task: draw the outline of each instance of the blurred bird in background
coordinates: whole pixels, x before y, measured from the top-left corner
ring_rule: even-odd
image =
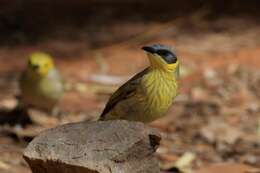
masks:
[[[111,97],[105,107],[100,117],[100,120],[105,120],[122,119],[134,121],[140,121],[146,123],[150,122],[159,118],[163,116],[167,111],[173,102],[173,100],[177,94],[178,85],[179,69],[179,62],[174,52],[168,47],[164,45],[156,44],[155,45],[145,46],[142,49],[147,52],[148,57],[150,62],[150,66],[141,72],[137,74],[119,88]]]
[[[63,94],[64,90],[64,84],[62,79],[59,73],[54,64],[54,62],[51,56],[45,53],[41,52],[35,52],[30,55],[28,61],[27,67],[20,78],[19,85],[21,93],[21,102],[22,106],[26,107],[30,107],[30,106],[45,110],[53,114],[58,114],[58,109],[57,105]]]

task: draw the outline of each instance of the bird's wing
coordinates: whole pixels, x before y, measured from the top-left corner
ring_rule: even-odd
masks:
[[[124,84],[114,92],[114,93],[110,98],[105,107],[105,108],[102,113],[100,117],[101,119],[109,112],[121,101],[127,98],[131,95],[136,91],[138,84],[139,86],[140,81],[144,75],[148,72],[149,69],[147,68],[145,69],[134,76],[130,79]]]

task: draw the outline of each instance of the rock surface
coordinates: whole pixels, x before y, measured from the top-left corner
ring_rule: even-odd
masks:
[[[158,162],[154,155],[155,151],[159,145],[160,140],[160,136],[158,132],[138,122],[119,121],[111,121],[85,122],[68,124],[44,131],[30,143],[24,152],[24,157],[34,173],[116,173],[160,173],[159,169]]]

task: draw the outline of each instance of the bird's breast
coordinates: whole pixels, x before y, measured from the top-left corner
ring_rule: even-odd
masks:
[[[173,101],[173,99],[176,95],[177,89],[177,82],[174,76],[170,73],[163,71],[157,70],[155,70],[145,75],[142,81],[142,90],[144,98],[144,100],[143,98],[145,104],[144,106],[148,114],[161,114],[167,111]]]

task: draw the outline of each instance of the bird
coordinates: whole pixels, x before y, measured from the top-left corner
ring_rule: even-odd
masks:
[[[100,116],[99,120],[103,121],[110,120],[119,120],[117,119],[132,121],[137,121],[145,123],[149,123],[164,116],[167,111],[172,104],[177,94],[178,88],[179,69],[180,63],[174,51],[168,46],[160,44],[155,44],[142,47],[142,48],[146,53],[150,63],[150,66],[146,68],[142,71],[138,73],[130,79],[113,93],[109,99],[103,111]]]
[[[42,52],[34,52],[29,55],[26,68],[22,74],[19,81],[19,85],[21,97],[21,105],[26,108],[33,107],[44,110],[53,114],[58,114],[58,104],[63,95],[64,91],[64,82],[58,70],[55,66],[53,58],[49,54]]]

